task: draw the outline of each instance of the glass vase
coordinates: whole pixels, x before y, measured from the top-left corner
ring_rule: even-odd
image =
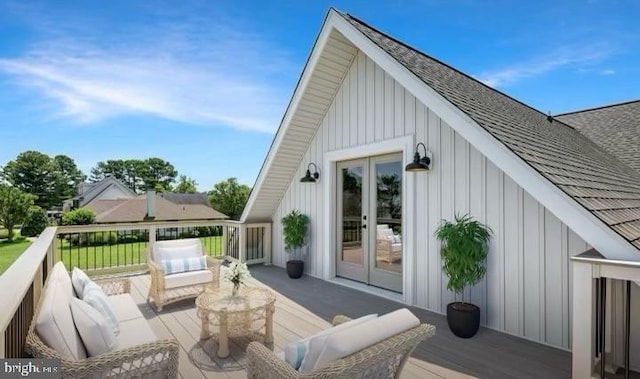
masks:
[[[234,283],[232,289],[232,296],[238,296],[240,287],[240,284],[238,283]]]

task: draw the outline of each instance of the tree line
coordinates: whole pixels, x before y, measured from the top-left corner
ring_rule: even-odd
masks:
[[[145,159],[120,159],[100,161],[91,169],[90,176],[85,175],[77,166],[73,159],[65,155],[50,156],[39,151],[24,151],[0,168],[0,226],[10,230],[15,226],[36,218],[41,226],[42,219],[46,220],[45,211],[62,206],[64,201],[75,196],[78,185],[86,181],[94,183],[111,176],[119,180],[133,191],[140,194],[149,189],[165,192],[188,193],[198,193],[196,180],[185,175],[180,175],[172,164],[162,159],[153,157]],[[236,177],[217,182],[207,194],[213,208],[227,215],[232,219],[239,219],[249,195],[250,187],[237,182]],[[39,226],[34,229],[44,229]]]

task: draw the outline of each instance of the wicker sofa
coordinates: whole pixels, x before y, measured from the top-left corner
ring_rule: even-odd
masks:
[[[377,225],[377,237],[376,254],[379,259],[388,263],[392,263],[402,258],[403,248],[402,242],[399,240],[399,236],[394,235],[393,230],[386,224]]]
[[[278,356],[274,352],[258,342],[251,342],[247,349],[247,372],[248,378],[267,378],[271,379],[302,378],[399,378],[402,370],[407,359],[418,344],[435,333],[435,326],[428,324],[421,324],[366,347],[352,354],[334,361],[325,366],[310,372],[305,373],[295,370],[290,364],[285,361],[283,356]],[[345,316],[339,315],[334,317],[333,322],[334,327],[352,320]]]
[[[72,285],[70,276],[62,262],[58,262],[49,275],[26,336],[26,351],[34,357],[60,360],[63,378],[97,378],[101,377],[120,378],[177,378],[178,371],[179,343],[173,339],[158,339],[130,295],[130,282],[126,279],[99,280],[95,282],[103,289],[119,323],[120,332],[117,337],[117,344],[114,350],[90,357],[77,329],[70,307],[72,298],[77,298]]]
[[[151,282],[147,302],[153,301],[158,311],[162,311],[164,305],[185,299],[194,298],[204,291],[205,287],[218,288],[220,274],[221,260],[215,259],[205,254],[200,239],[196,238],[164,241],[157,241],[149,249],[147,255],[147,262],[150,274]],[[177,259],[206,256],[207,269],[184,272],[167,275],[162,267],[163,260]]]

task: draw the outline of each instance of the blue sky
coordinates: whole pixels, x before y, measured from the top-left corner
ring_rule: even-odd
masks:
[[[233,176],[252,186],[329,6],[333,6],[356,17],[418,49],[457,68],[542,111],[558,113],[640,98],[640,2],[608,0],[515,2],[511,1],[440,0],[350,1],[159,1],[155,0],[69,1],[42,1],[0,0],[0,166],[29,148],[52,155],[65,154],[73,158],[86,174],[98,160],[159,157],[174,164],[179,173],[195,178],[201,190],[210,190],[215,182]]]

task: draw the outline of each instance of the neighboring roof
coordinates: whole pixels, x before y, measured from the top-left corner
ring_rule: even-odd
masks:
[[[163,197],[169,201],[178,204],[188,204],[197,205],[197,204],[209,206],[210,207],[211,205],[207,196],[205,193],[171,193],[160,193],[159,195]]]
[[[109,176],[97,182],[93,183],[80,183],[78,187],[79,194],[66,201],[67,203],[71,203],[75,200],[79,200],[79,206],[83,206],[93,201],[110,188],[117,187],[123,194],[123,198],[133,198],[137,196],[137,194],[119,180],[111,176]]]
[[[424,83],[420,86],[404,81],[420,92],[425,84],[439,103],[447,103],[446,114],[464,115],[471,129],[482,129],[485,134],[469,133],[480,136],[490,144],[483,145],[481,152],[499,151],[493,155],[509,159],[503,163],[508,175],[519,175],[528,181],[524,188],[549,197],[549,202],[571,211],[575,217],[569,217],[559,209],[552,209],[566,224],[580,226],[578,218],[584,218],[589,227],[584,227],[581,231],[596,231],[610,242],[598,243],[612,251],[602,252],[617,257],[638,258],[637,251],[640,247],[640,174],[575,129],[536,110],[494,89],[451,67],[420,52],[378,31],[352,16],[330,10],[328,19],[333,19],[328,27],[323,27],[259,175],[242,218],[263,217],[268,212],[273,213],[298,167],[303,153],[294,150],[288,157],[291,162],[287,165],[277,162],[277,157],[284,154],[288,146],[282,142],[294,137],[305,151],[314,133],[307,133],[308,124],[300,125],[293,122],[298,112],[298,105],[310,103],[308,83],[313,83],[314,75],[325,49],[332,47],[331,39],[346,32],[357,44],[357,48],[373,52],[400,76],[407,70],[411,81]],[[326,112],[324,101],[318,105],[318,116],[313,119],[315,131]],[[333,72],[328,82],[332,87],[337,77],[341,84],[341,68]],[[324,69],[316,75],[321,79],[329,79]],[[347,39],[344,46],[356,46]],[[468,130],[466,125],[451,125]],[[474,146],[481,142],[470,140]],[[556,187],[566,194],[561,196]],[[522,168],[526,174],[517,172]],[[582,206],[577,206],[569,197]]]
[[[96,223],[136,222],[150,221],[147,217],[147,206],[146,195],[142,195],[132,199],[120,200],[96,200],[86,205],[87,208],[93,209],[96,214]],[[156,193],[156,217],[151,221],[173,221],[196,220],[219,220],[228,219],[229,217],[210,207],[210,205],[201,203],[187,204],[174,203],[166,198],[166,194]],[[195,199],[196,195],[191,198]]]
[[[619,159],[640,173],[640,100],[562,114],[553,117],[574,127],[594,142],[613,154]]]

